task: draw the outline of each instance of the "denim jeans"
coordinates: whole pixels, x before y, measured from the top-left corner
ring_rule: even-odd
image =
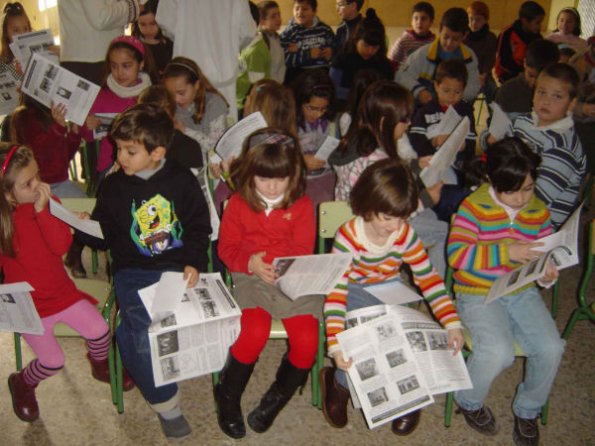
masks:
[[[556,376],[565,345],[549,312],[537,288],[533,287],[518,293],[507,295],[485,306],[483,296],[461,294],[457,296],[457,311],[465,327],[471,332],[473,343],[473,351],[467,361],[467,366],[474,388],[456,392],[455,399],[458,405],[467,410],[477,410],[481,408],[493,381],[501,371],[510,366],[514,360],[514,340],[518,343],[526,356],[525,376],[523,382],[518,386],[513,405],[513,411],[519,418],[536,419],[547,400]]]
[[[163,271],[157,270],[124,269],[117,272],[114,277],[114,284],[119,306],[121,320],[116,331],[116,338],[121,355],[123,363],[144,397],[152,405],[169,401],[177,392],[177,384],[169,384],[155,388],[148,334],[148,329],[152,321],[139,296],[138,290],[157,282],[158,282]]]
[[[425,247],[429,257],[430,261],[442,279],[444,279],[446,271],[446,260],[445,247],[449,229],[448,224],[439,220],[434,212],[430,209],[426,209],[411,219],[410,223]]]

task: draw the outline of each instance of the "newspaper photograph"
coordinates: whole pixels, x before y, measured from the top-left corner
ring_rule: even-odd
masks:
[[[337,253],[335,254],[324,254],[304,256],[274,258],[273,264],[279,276],[275,284],[282,292],[292,300],[309,295],[326,295],[334,288],[351,263],[352,257],[351,253]]]
[[[24,69],[27,65],[33,53],[38,53],[47,59],[59,65],[59,57],[50,51],[54,44],[54,39],[50,29],[42,29],[44,30],[34,31],[14,36],[11,44],[9,45],[16,59]]]
[[[8,284],[0,285],[0,331],[5,331],[41,335],[45,332],[43,326],[34,304],[30,292],[34,290],[28,282],[19,282]]]
[[[16,78],[15,79],[10,71],[6,71],[0,74],[0,115],[9,115],[19,106],[20,98],[20,94],[17,89],[18,82]]]
[[[82,126],[100,89],[98,86],[61,67],[57,64],[45,58],[38,53],[33,53],[23,77],[21,91],[49,108],[54,104],[63,104],[66,108],[66,120],[71,121],[78,125]]]

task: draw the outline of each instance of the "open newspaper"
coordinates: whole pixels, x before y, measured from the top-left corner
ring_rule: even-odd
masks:
[[[10,71],[6,71],[0,74],[0,115],[9,115],[19,104],[20,95],[17,89],[18,80],[14,77]]]
[[[547,264],[551,262],[560,270],[579,264],[578,241],[581,209],[583,205],[582,203],[568,219],[558,232],[538,240],[544,245],[533,249],[544,253],[526,264],[498,278],[493,284],[484,304],[488,304],[501,297],[507,295],[530,283],[540,279],[545,275]]]
[[[25,282],[20,282],[0,285],[0,330],[39,335],[44,334],[44,329],[30,294],[33,289],[29,283]]]
[[[33,53],[38,53],[57,64],[59,63],[59,58],[50,52],[50,48],[54,45],[54,39],[50,29],[42,29],[44,30],[34,31],[14,36],[11,44],[9,45],[17,61],[20,63],[21,67],[26,67]]]
[[[496,140],[500,140],[507,136],[512,136],[513,133],[512,128],[512,123],[506,114],[502,109],[496,102],[492,102],[490,106],[493,112],[490,124],[488,131]]]
[[[327,162],[329,157],[334,150],[339,146],[340,140],[336,138],[329,135],[324,141],[318,149],[315,155],[316,158]]]
[[[250,134],[257,130],[267,127],[267,123],[263,116],[260,112],[255,112],[242,119],[229,128],[221,137],[215,145],[215,154],[210,157],[210,162],[217,163],[235,157],[237,158],[241,153],[243,142]]]
[[[462,118],[455,110],[452,106],[448,106],[447,110],[443,115],[441,120],[437,123],[428,127],[426,135],[428,139],[432,139],[437,136],[442,135],[446,135],[451,134],[462,119]]]
[[[357,310],[347,313],[346,330],[337,335],[339,345],[345,358],[352,358],[353,364],[348,371],[352,389],[356,394],[369,427],[374,428],[434,402],[433,395],[472,387],[464,360],[460,352],[455,355],[448,345],[448,333],[431,319],[418,311],[402,306],[378,305]]]
[[[49,203],[50,213],[72,227],[80,231],[98,238],[104,239],[104,237],[99,222],[94,220],[79,218],[76,214],[69,210],[56,200],[50,198]]]
[[[21,88],[23,92],[49,108],[54,104],[63,104],[66,108],[66,119],[82,126],[96,97],[99,92],[100,88],[96,85],[59,66],[59,64],[46,59],[39,53],[34,53],[30,59],[23,77]]]
[[[470,123],[469,119],[466,115],[456,126],[445,141],[437,150],[430,160],[429,165],[420,172],[420,177],[427,188],[430,187],[444,179],[449,167],[453,164],[460,149],[463,145],[466,137],[470,129]]]
[[[170,309],[164,318],[160,309],[160,319],[154,318],[148,332],[155,385],[160,386],[215,372],[222,369],[230,347],[239,335],[241,310],[226,287],[219,273],[201,273],[198,283],[191,289],[182,290],[181,296],[178,292],[179,288],[170,293],[163,289],[158,291],[159,283],[138,291],[139,295],[150,315],[154,309],[154,300],[159,292],[170,304]]]
[[[334,254],[325,254],[291,257],[274,258],[273,264],[276,268],[279,276],[275,284],[286,296],[293,300],[309,295],[328,294],[336,285],[349,266],[352,260],[352,255],[349,253],[338,253]]]

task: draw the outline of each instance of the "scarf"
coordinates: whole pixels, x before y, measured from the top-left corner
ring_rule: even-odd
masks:
[[[136,85],[129,87],[124,87],[120,85],[115,81],[110,73],[107,78],[106,82],[109,89],[118,96],[122,98],[127,98],[139,96],[143,90],[151,85],[151,81],[149,75],[141,71],[139,74],[139,81]]]

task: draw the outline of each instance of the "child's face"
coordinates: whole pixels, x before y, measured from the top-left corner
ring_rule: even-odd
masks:
[[[15,16],[9,19],[7,26],[7,33],[8,41],[12,42],[14,37],[18,35],[26,33],[31,31],[28,21],[26,17],[21,15],[22,16]]]
[[[470,29],[472,32],[476,32],[480,30],[487,22],[486,18],[483,15],[473,14],[470,13],[468,16],[469,20],[469,25]]]
[[[381,46],[375,45],[371,45],[367,43],[362,39],[359,39],[356,44],[356,49],[358,53],[364,60],[368,60],[377,54]]]
[[[449,53],[456,50],[462,43],[465,37],[466,33],[452,31],[452,30],[445,26],[440,30],[440,44],[442,48],[445,52]]]
[[[563,12],[558,15],[557,21],[557,29],[563,34],[572,34],[576,26],[576,18],[572,13],[568,12]]]
[[[294,19],[296,23],[305,27],[312,27],[316,13],[312,8],[310,4],[305,2],[295,2],[293,8],[293,13]]]
[[[540,33],[541,29],[541,25],[543,21],[544,17],[545,16],[540,16],[533,19],[534,20],[529,20],[522,18],[521,20],[522,28],[526,31],[533,34],[537,34]]]
[[[524,67],[524,77],[525,81],[530,88],[533,89],[535,85],[536,80],[539,74],[539,72],[536,68],[530,67],[525,64]]]
[[[533,109],[537,115],[539,120],[538,126],[549,125],[566,117],[568,111],[573,109],[576,100],[571,98],[569,92],[570,86],[566,83],[546,75],[540,75],[537,80],[533,97]]]
[[[283,195],[284,195],[289,185],[290,177],[274,178],[270,178],[258,176],[254,176],[254,184],[256,189],[261,195],[270,200],[274,200]]]
[[[525,207],[532,197],[535,189],[535,182],[529,173],[527,175],[521,187],[518,191],[498,192],[496,190],[495,194],[498,200],[508,206],[516,210],[520,210]]]
[[[19,204],[28,203],[34,203],[37,199],[39,195],[38,188],[41,183],[39,175],[39,168],[37,162],[33,159],[29,164],[17,173],[12,191],[12,197],[6,196],[9,202],[15,201]]]
[[[342,20],[352,20],[358,15],[357,4],[354,0],[350,2],[345,0],[336,0],[336,9],[338,14]]]
[[[122,140],[116,139],[117,151],[117,161],[121,169],[126,175],[131,176],[141,171],[149,169],[154,169],[158,167],[161,160],[165,155],[165,149],[162,147],[157,147],[150,154],[147,150],[144,144],[140,142],[129,140]]]
[[[164,85],[167,90],[174,98],[177,105],[183,108],[188,108],[196,98],[196,95],[199,89],[199,81],[193,84],[188,82],[185,76],[178,76],[174,77],[169,77],[164,79]]]
[[[265,19],[260,20],[260,27],[267,31],[275,32],[279,30],[282,24],[281,15],[279,8],[272,8],[267,11],[267,15]]]
[[[419,35],[426,35],[429,31],[432,24],[432,20],[427,13],[421,11],[417,11],[413,13],[411,23],[412,28],[415,33]]]
[[[155,19],[155,15],[152,13],[146,13],[148,14],[141,15],[138,20],[138,24],[141,35],[147,40],[155,39],[159,31],[159,27]]]
[[[109,56],[110,66],[110,73],[117,84],[123,87],[130,87],[135,85],[138,83],[139,73],[143,66],[142,63],[139,63],[131,51],[123,48],[112,49]]]
[[[453,106],[458,103],[462,100],[463,94],[465,87],[463,83],[459,80],[452,78],[445,77],[440,83],[435,82],[434,84],[437,95],[438,101],[441,106],[447,107],[451,105]]]
[[[371,235],[374,240],[386,240],[391,234],[400,230],[404,223],[404,219],[388,215],[383,213],[373,215],[370,221],[365,222],[365,226],[368,230],[366,235]]]
[[[312,123],[324,116],[328,109],[329,103],[329,99],[317,96],[312,96],[308,102],[302,105],[302,111],[305,121]]]

